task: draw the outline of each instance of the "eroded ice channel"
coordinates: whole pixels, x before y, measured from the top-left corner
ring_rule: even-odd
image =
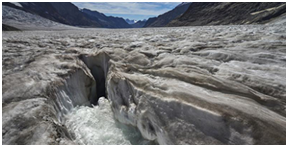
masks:
[[[113,114],[109,101],[103,97],[101,97],[98,102],[99,105],[90,107],[88,106],[78,106],[72,109],[72,111],[65,116],[66,119],[65,124],[70,132],[74,134],[74,138],[75,138],[74,142],[78,144],[89,145],[119,145],[142,144],[151,144],[151,142],[143,138],[138,130],[134,127],[121,124],[114,119]]]

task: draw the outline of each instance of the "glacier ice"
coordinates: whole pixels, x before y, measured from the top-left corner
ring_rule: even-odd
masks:
[[[112,110],[111,109],[109,101],[102,96],[98,101],[98,105],[90,107],[86,106],[79,106],[75,107],[72,111],[65,116],[66,120],[65,119],[65,124],[70,131],[75,135],[75,142],[80,144],[89,145],[118,145],[141,144],[149,144],[149,141],[143,139],[139,131],[135,128],[131,126],[125,126],[121,124],[114,119]]]
[[[155,142],[159,144],[286,144],[286,21],[263,25],[217,26],[182,27],[176,28],[124,29],[86,29],[80,30],[44,31],[3,32],[2,39],[2,133],[3,144],[75,144],[75,140],[81,144],[144,144],[148,142]],[[104,134],[102,130],[94,130],[100,133],[91,132],[98,120],[105,120],[115,134]],[[139,139],[127,139],[127,128],[137,129],[138,134],[130,135]],[[109,102],[109,110],[106,99],[103,106],[101,96],[105,96]],[[99,137],[99,141],[93,142],[93,137]],[[105,135],[109,136],[108,141],[104,141]],[[89,133],[81,132],[87,128]],[[104,124],[102,121],[96,128]],[[101,115],[108,115],[103,119]],[[118,140],[111,136],[117,136]]]

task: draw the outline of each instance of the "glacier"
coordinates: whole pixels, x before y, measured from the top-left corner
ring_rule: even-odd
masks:
[[[75,29],[56,31],[39,31],[3,32],[2,41],[2,144],[286,144],[286,20],[264,25],[240,25],[187,27],[169,28],[119,29]]]

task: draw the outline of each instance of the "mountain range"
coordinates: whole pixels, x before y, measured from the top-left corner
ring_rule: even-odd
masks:
[[[73,4],[68,2],[21,2],[17,3],[13,2],[3,2],[2,10],[5,5],[5,14],[2,15],[3,24],[6,26],[17,27],[13,24],[7,22],[14,22],[18,20],[13,18],[13,21],[8,21],[12,16],[18,18],[25,22],[33,23],[33,16],[38,19],[38,16],[42,17],[41,20],[48,19],[47,20],[70,26],[79,27],[102,28],[131,28],[154,27],[170,27],[187,26],[218,25],[235,24],[233,25],[242,24],[253,24],[266,23],[286,14],[286,3],[282,2],[255,2],[251,3],[243,2],[223,2],[219,3],[215,2],[184,2],[180,4],[173,9],[156,17],[149,18],[148,20],[136,21],[137,20],[124,19],[120,17],[107,16],[100,12],[93,10],[85,9],[80,9]],[[31,20],[27,21],[21,16],[27,16]],[[21,27],[21,21],[16,25]],[[11,15],[12,12],[18,12],[15,14]],[[7,11],[13,9],[13,11]]]
[[[67,25],[85,27],[101,27],[101,25],[97,22],[90,19],[81,12],[76,6],[71,3],[63,2],[24,2],[16,3],[18,4],[5,2],[1,4],[4,5],[21,10],[33,14],[38,15],[44,18]]]
[[[146,25],[147,20],[146,19],[142,20],[135,20],[131,19],[133,20],[127,19],[125,19],[126,22],[131,25],[132,28],[140,28],[144,27],[145,23]]]
[[[183,13],[184,13],[191,3],[182,3],[174,9],[155,18],[151,18],[148,20],[141,20],[137,21],[137,20],[124,19],[120,17],[107,16],[104,14],[97,11],[91,10],[84,8],[85,9],[80,9],[73,4],[68,2],[21,2],[17,3],[13,2],[9,3],[10,2],[4,2],[3,5],[16,9],[24,11],[31,14],[40,16],[47,19],[63,24],[72,26],[83,27],[89,27],[112,28],[131,28],[154,27],[159,27],[164,26],[169,23],[169,22]],[[21,11],[16,11],[19,12]]]
[[[87,9],[80,9],[73,4],[68,2],[28,2],[12,3],[4,2],[3,5],[4,5],[21,10],[34,14],[35,14],[53,21],[68,25],[74,26],[85,27],[90,27],[113,28],[131,28],[131,26],[122,18],[107,16],[102,13],[95,11],[94,11]]]
[[[87,9],[84,8],[84,9],[79,10],[84,13],[85,16],[94,21],[95,21],[101,25],[101,27],[106,28],[131,28],[132,26],[127,23],[124,19],[119,17],[107,16],[104,14],[97,11],[94,11]]]
[[[143,28],[147,21],[145,18],[144,20],[140,20],[133,24],[129,24],[134,28]]]
[[[138,23],[137,22],[137,20],[133,20],[132,18],[132,20],[128,19],[125,19],[126,22],[131,25],[132,24]]]
[[[192,3],[184,14],[173,20],[169,24],[165,25],[170,27],[185,26],[193,26],[214,25],[230,25],[253,24],[261,24],[266,23],[281,16],[286,15],[286,3],[282,2],[199,2],[195,3]]]

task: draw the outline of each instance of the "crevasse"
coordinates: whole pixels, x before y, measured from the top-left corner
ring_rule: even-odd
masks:
[[[75,142],[79,144],[88,145],[119,145],[142,144],[149,144],[149,141],[143,139],[139,131],[134,127],[121,124],[114,119],[110,104],[108,100],[102,97],[98,101],[98,105],[90,107],[86,106],[78,106],[72,109],[72,111],[65,116],[66,119],[65,124],[68,129],[75,135]]]

